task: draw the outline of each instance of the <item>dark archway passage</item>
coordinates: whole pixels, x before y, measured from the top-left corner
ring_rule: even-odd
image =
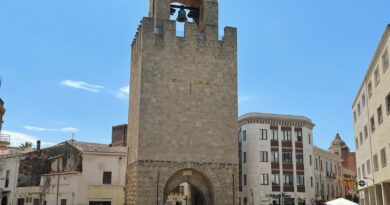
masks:
[[[167,181],[164,190],[164,205],[214,205],[214,192],[213,187],[210,180],[202,173],[196,170],[192,169],[186,169],[177,172],[170,177]]]

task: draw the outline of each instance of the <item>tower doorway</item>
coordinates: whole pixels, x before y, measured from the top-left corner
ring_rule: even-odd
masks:
[[[202,173],[198,171],[191,169],[186,169],[177,172],[169,178],[165,186],[164,193],[164,205],[213,205],[214,199],[214,192],[210,180]]]

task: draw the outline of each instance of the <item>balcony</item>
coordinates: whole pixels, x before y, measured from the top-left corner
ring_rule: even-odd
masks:
[[[294,192],[294,186],[292,185],[284,185],[283,189],[285,193],[286,192]]]
[[[274,170],[279,170],[280,169],[279,164],[279,162],[272,162],[271,165],[271,169]]]
[[[274,185],[273,183],[272,187],[272,191],[275,192],[279,192],[280,190],[280,185],[275,185],[277,184]]]
[[[297,191],[300,192],[305,192],[305,186],[297,186]]]
[[[4,134],[0,134],[0,148],[6,148],[9,144],[10,146],[10,137],[12,136]]]
[[[280,146],[279,145],[279,142],[276,140],[271,140],[271,146],[276,147]]]
[[[292,141],[282,141],[282,147],[291,147],[292,149]]]
[[[303,142],[297,141],[295,143],[295,147],[298,148],[303,149]]]

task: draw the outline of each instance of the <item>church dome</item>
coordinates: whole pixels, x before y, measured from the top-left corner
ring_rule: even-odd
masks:
[[[335,139],[332,141],[331,146],[332,147],[339,146],[337,147],[342,147],[347,146],[345,142],[342,140],[340,135],[338,134],[340,133],[337,133]]]

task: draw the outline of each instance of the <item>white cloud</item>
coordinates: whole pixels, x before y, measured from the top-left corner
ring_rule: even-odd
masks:
[[[45,132],[49,131],[58,132],[77,132],[80,130],[78,129],[73,127],[57,128],[45,128],[33,126],[25,125],[27,126],[24,126],[25,129],[30,131]]]
[[[33,126],[25,126],[23,127],[27,130],[34,131],[38,131],[40,132],[44,131],[48,131],[48,129],[46,128],[37,127]]]
[[[2,130],[2,134],[9,135],[10,137],[10,146],[17,147],[18,147],[23,143],[27,142],[31,142],[33,145],[33,147],[37,147],[36,146],[37,137],[31,136],[24,133],[11,131],[4,130],[3,132]],[[41,143],[42,147],[46,147],[54,145],[54,143],[50,142],[42,141]]]
[[[130,90],[130,87],[129,86],[125,86],[121,88],[120,88],[116,91],[115,96],[122,99],[128,99]]]
[[[59,131],[64,132],[78,132],[79,130],[79,129],[71,127],[66,127],[68,128],[63,128],[59,129]]]
[[[95,85],[80,81],[65,80],[61,82],[61,86],[62,85],[73,88],[85,90],[90,92],[97,93],[101,91],[104,87],[99,85]]]

